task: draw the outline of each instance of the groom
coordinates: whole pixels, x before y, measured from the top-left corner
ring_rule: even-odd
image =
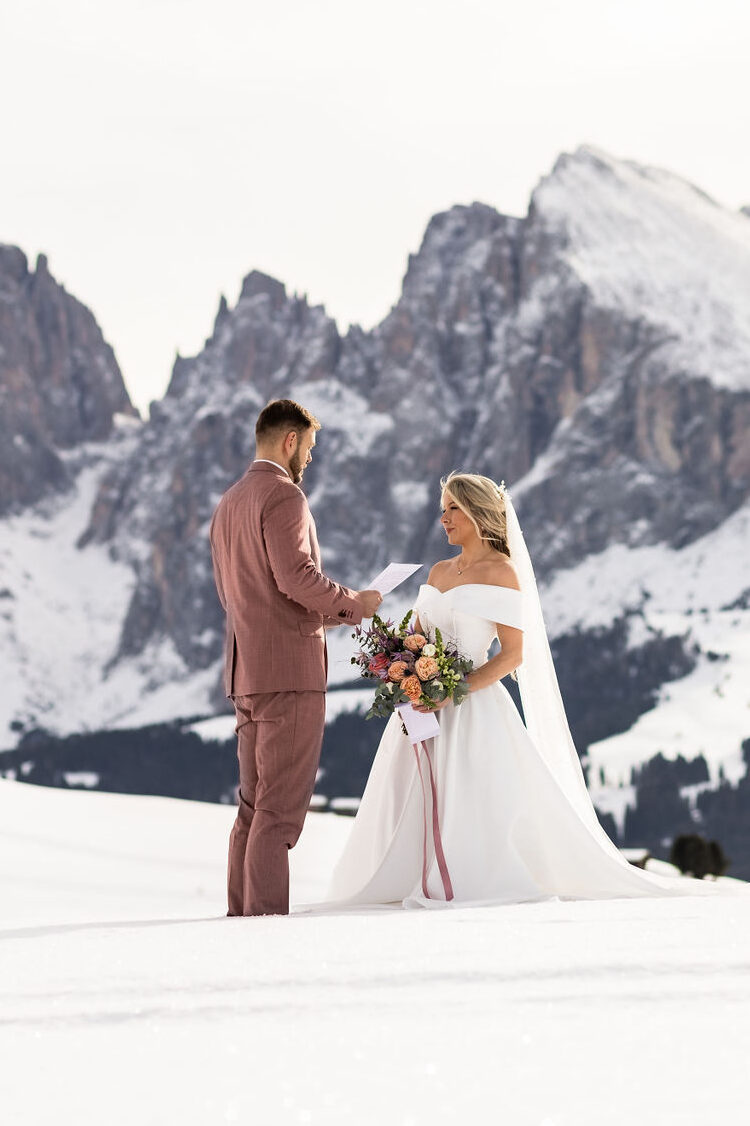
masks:
[[[327,665],[325,626],[357,623],[374,614],[383,598],[377,591],[353,591],[330,580],[322,573],[315,525],[299,483],[310,460],[320,424],[311,413],[291,399],[269,402],[256,422],[256,457],[243,477],[223,495],[212,518],[210,534],[215,579],[219,597],[227,615],[225,689],[235,705],[240,784],[238,815],[230,836],[228,878],[228,915],[289,914],[289,852],[301,833],[317,773],[324,726]]]

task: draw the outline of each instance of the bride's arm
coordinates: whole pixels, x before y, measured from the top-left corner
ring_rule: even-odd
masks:
[[[497,633],[501,646],[501,652],[473,670],[466,678],[470,693],[476,692],[495,683],[516,669],[522,663],[523,641],[523,630],[497,623]],[[418,704],[414,705],[415,710],[422,712],[438,711],[452,703],[449,698],[428,708]]]
[[[511,673],[523,662],[523,630],[503,623],[494,623],[502,651],[471,672],[467,677],[470,692],[478,691],[495,683]],[[514,565],[508,558],[491,564],[485,577],[494,579],[499,587],[519,590],[519,584]]]

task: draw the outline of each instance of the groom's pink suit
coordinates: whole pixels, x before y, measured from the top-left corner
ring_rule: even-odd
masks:
[[[210,536],[217,591],[226,612],[226,691],[236,710],[240,783],[239,811],[230,837],[228,883],[228,915],[287,914],[289,907],[288,852],[300,835],[315,783],[324,726],[327,665],[325,626],[360,623],[363,609],[354,592],[333,582],[322,573],[315,525],[304,494],[283,468],[267,461],[254,461],[242,479],[225,492],[212,518]]]

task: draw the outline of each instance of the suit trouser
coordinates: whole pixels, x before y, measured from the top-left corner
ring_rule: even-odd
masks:
[[[289,914],[289,873],[288,852],[296,843],[302,830],[315,782],[319,762],[325,719],[325,693],[321,691],[294,691],[233,696],[237,722],[240,786],[238,814],[230,836],[228,874],[228,915]]]

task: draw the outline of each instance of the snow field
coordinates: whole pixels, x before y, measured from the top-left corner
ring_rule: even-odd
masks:
[[[745,1122],[745,1062],[750,996],[746,939],[750,902],[737,898],[541,903],[499,908],[420,912],[384,909],[331,915],[298,913],[288,918],[226,919],[223,914],[226,841],[234,812],[226,807],[159,799],[40,789],[6,781],[0,783],[0,879],[0,1058],[4,1059],[3,1121],[19,1126],[66,1122],[79,1124],[366,1123],[504,1122],[514,1126],[678,1126]],[[293,899],[297,904],[318,899],[351,823],[347,818],[313,814],[293,854]]]

